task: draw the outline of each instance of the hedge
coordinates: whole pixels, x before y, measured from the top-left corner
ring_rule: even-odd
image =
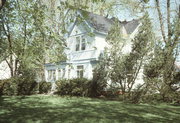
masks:
[[[79,96],[88,96],[89,94],[89,90],[91,81],[85,78],[74,78],[76,79],[65,80],[67,79],[61,80],[60,80],[56,82],[57,88],[56,94],[61,95]]]
[[[44,93],[48,93],[50,91],[51,87],[51,83],[45,82],[45,81],[37,83],[34,79],[32,79],[29,77],[15,77],[13,78],[12,78],[4,80],[0,80],[0,95],[9,95],[7,96],[16,95],[29,95],[36,94],[40,93],[40,94]]]

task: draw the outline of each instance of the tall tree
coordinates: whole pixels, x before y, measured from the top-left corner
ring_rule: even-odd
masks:
[[[7,1],[6,6],[1,10],[0,17],[1,26],[0,27],[0,36],[1,34],[0,41],[4,44],[0,46],[2,46],[1,51],[3,58],[7,63],[11,71],[11,76],[15,76],[20,75],[25,73],[23,72],[29,69],[39,68],[43,69],[43,66],[45,61],[46,51],[49,49],[54,48],[48,45],[50,41],[47,39],[55,40],[60,46],[61,40],[62,39],[58,39],[56,35],[54,35],[53,31],[51,34],[51,28],[49,28],[45,22],[45,11],[44,13],[45,6],[41,4],[41,0],[31,0],[27,1],[23,0],[19,1],[20,0],[11,0]]]
[[[163,14],[163,10],[160,5],[163,4],[158,0],[154,0],[158,16],[160,30],[161,40],[156,42],[157,46],[156,47],[154,56],[151,61],[146,67],[145,72],[146,79],[148,83],[148,85],[152,85],[155,90],[158,90],[164,99],[169,93],[174,91],[173,89],[173,85],[175,82],[175,77],[177,73],[176,69],[175,68],[175,64],[178,48],[177,48],[179,40],[180,40],[179,36],[180,34],[180,22],[179,13],[177,9],[173,15],[172,11],[173,13],[171,6],[171,1],[169,0],[164,1],[166,4],[166,14],[167,15]]]
[[[108,64],[110,71],[109,70],[109,75],[110,79],[117,89],[118,85],[123,94],[126,92],[130,92],[132,89],[138,76],[141,72],[140,70],[143,69],[144,64],[149,60],[148,54],[149,55],[150,55],[153,47],[154,41],[154,35],[152,31],[152,26],[149,17],[147,12],[141,20],[141,25],[139,28],[138,34],[135,37],[131,42],[132,42],[132,48],[130,52],[131,53],[123,53],[123,48],[127,48],[125,46],[131,44],[125,44],[125,40],[127,43],[128,38],[124,38],[122,31],[120,27],[120,23],[115,24],[111,30],[108,35],[107,40],[110,46],[108,54],[109,59],[108,60],[109,64]]]

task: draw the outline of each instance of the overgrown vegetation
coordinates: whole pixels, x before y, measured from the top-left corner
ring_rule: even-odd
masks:
[[[52,83],[44,81],[40,82],[38,82],[38,83],[37,87],[38,85],[39,94],[45,94],[51,91],[51,89]]]
[[[89,96],[89,92],[90,86],[91,81],[84,78],[76,78],[78,79],[73,79],[65,80],[67,79],[60,80],[56,82],[57,88],[56,94],[61,95],[79,96]]]
[[[50,92],[51,88],[51,83],[45,82],[38,82],[38,83],[33,79],[30,77],[20,76],[22,77],[14,77],[10,79],[4,80],[0,80],[0,95],[9,95],[7,96],[16,95],[25,95],[42,94],[48,94],[46,93]]]

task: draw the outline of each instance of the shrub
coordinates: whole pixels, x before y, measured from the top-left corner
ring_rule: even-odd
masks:
[[[60,80],[56,82],[57,88],[57,89],[56,93],[60,95],[64,95],[79,96],[86,96],[90,95],[87,93],[90,91],[88,91],[90,83],[92,82],[84,78],[75,78],[77,79],[72,79],[68,80],[64,79],[65,80]]]
[[[43,82],[39,82],[37,86],[38,86],[39,90],[39,94],[48,93],[51,89],[51,83],[49,82],[41,81]]]
[[[89,94],[88,93],[89,87],[89,83],[92,82],[84,78],[76,78],[78,79],[73,79],[69,81],[71,82],[73,86],[72,91],[72,95],[79,96],[88,96]]]
[[[37,90],[36,85],[37,87],[37,84],[35,80],[30,78],[31,77],[20,77],[16,78],[13,82],[17,84],[18,86],[17,90],[18,88],[18,95],[28,95],[35,94]]]
[[[72,85],[70,84],[70,80],[63,79],[65,80],[59,80],[56,82],[57,88],[57,89],[56,93],[60,95],[70,95],[72,91]]]
[[[35,79],[31,79],[30,77],[26,77],[22,76],[20,77],[16,77],[4,80],[1,80],[0,83],[0,95],[30,95],[35,93],[37,89],[36,88],[37,83],[33,80]]]
[[[11,82],[15,79],[13,78],[11,79],[7,79],[2,81],[2,91],[1,89],[2,95],[17,95],[18,93],[17,88],[18,88],[16,83]]]
[[[0,95],[3,95],[3,87],[6,80],[0,80]]]
[[[106,87],[107,89],[107,81],[108,79],[107,74],[108,76],[107,67],[107,59],[103,59],[105,58],[102,53],[99,58],[99,61],[96,66],[94,70],[93,71],[93,78],[90,84],[89,89],[89,95],[92,97],[97,97],[102,95],[102,94],[105,90]]]

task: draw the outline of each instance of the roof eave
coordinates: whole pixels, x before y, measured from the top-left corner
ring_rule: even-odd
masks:
[[[94,34],[95,33],[101,34],[106,36],[107,35],[109,34],[107,33],[96,30],[94,30]]]

